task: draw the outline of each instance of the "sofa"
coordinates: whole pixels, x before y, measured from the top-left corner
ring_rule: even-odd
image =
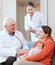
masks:
[[[15,64],[12,65],[43,65],[43,64],[36,62],[34,62],[30,61],[30,62],[22,60],[23,61],[20,60],[13,63]],[[34,42],[32,41],[28,41],[27,46],[28,44],[29,48],[32,48],[34,44]],[[54,49],[54,54],[52,60],[51,65],[55,65],[55,51]]]

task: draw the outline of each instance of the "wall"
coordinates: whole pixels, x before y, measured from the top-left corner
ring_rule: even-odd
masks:
[[[2,28],[2,0],[0,0],[0,31]]]
[[[24,30],[24,17],[26,13],[24,7],[20,6],[17,4],[17,11],[16,12],[17,16],[16,14],[17,18],[17,29],[22,32],[26,40],[30,40],[30,34]]]
[[[40,2],[37,2],[35,5],[35,7],[37,11],[40,11]]]
[[[48,24],[52,29],[52,36],[54,39],[55,41],[55,0],[48,0]]]
[[[52,29],[52,36],[55,41],[55,6],[54,8],[55,4],[55,0],[40,0],[41,6],[41,10],[45,15],[47,23]]]
[[[47,6],[47,0],[40,0],[40,10],[44,15],[47,22],[48,24],[48,12],[47,8],[48,4]]]
[[[16,21],[16,0],[3,0],[3,8],[2,6],[3,10],[3,17],[2,17],[4,20],[4,17],[11,17],[15,19]]]

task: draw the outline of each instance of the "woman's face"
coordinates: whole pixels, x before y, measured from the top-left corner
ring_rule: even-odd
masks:
[[[47,37],[47,33],[46,35],[42,29],[39,31],[39,36],[42,40],[43,39]]]
[[[27,6],[26,10],[29,15],[30,13],[31,17],[34,13],[34,7],[30,6]]]

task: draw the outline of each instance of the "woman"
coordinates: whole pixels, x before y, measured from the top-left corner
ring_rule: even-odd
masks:
[[[25,58],[24,59],[27,60],[28,62],[25,63],[29,63],[30,61],[33,61],[33,62],[39,62],[39,63],[42,63],[42,64],[39,64],[42,65],[43,64],[43,65],[51,65],[51,60],[52,60],[53,52],[54,52],[54,42],[53,39],[51,38],[51,32],[53,31],[51,29],[49,26],[41,26],[40,32],[39,32],[39,34],[41,41],[39,40],[35,42],[35,44],[34,44],[34,48],[37,47],[37,46],[39,42],[42,42],[44,44],[44,46],[39,54],[34,54],[30,56],[25,56]],[[14,65],[16,64],[16,65],[19,65],[19,62],[17,61],[17,63],[14,63]],[[36,63],[36,65],[39,65]],[[23,62],[22,63],[23,64]],[[26,64],[24,63],[26,65]],[[22,58],[23,59],[23,58]],[[25,62],[25,61],[24,61]]]
[[[36,11],[35,12],[35,7],[33,2],[27,2],[25,5],[26,10],[27,14],[24,18],[24,22],[25,24],[24,25],[25,31],[29,31],[31,34],[31,41],[35,41],[39,39],[39,37],[38,33],[37,33],[39,28],[43,25],[47,25],[47,21],[46,23],[44,15],[40,12]]]

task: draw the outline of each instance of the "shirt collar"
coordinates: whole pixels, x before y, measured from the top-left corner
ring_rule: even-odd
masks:
[[[15,32],[11,33],[7,33],[11,36],[14,36],[15,34]]]

